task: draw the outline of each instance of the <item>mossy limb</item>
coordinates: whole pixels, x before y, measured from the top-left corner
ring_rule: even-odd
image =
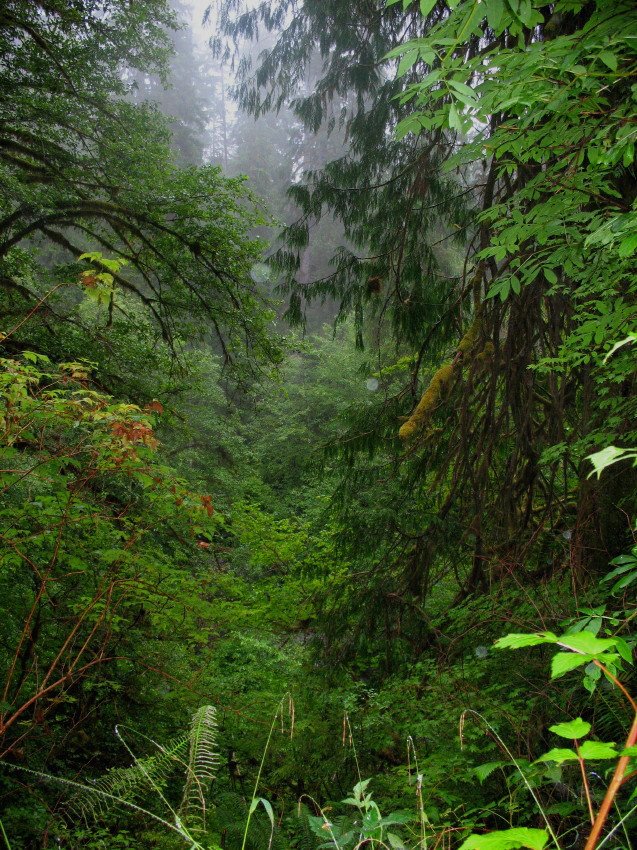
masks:
[[[462,338],[457,349],[463,356],[471,351],[479,337],[482,329],[482,315],[480,310],[475,316],[473,321]]]
[[[451,382],[456,368],[454,362],[450,361],[439,368],[434,375],[411,416],[401,427],[399,431],[399,437],[404,440],[408,439],[423,428],[432,416],[444,392]]]
[[[481,336],[483,327],[482,316],[482,310],[478,309],[472,322],[457,346],[457,353],[453,361],[446,363],[436,371],[413,413],[401,427],[399,431],[399,437],[404,440],[409,439],[422,430],[433,414],[438,405],[445,390],[451,382],[457,367],[461,368],[463,359],[472,352]],[[484,350],[478,357],[485,355],[484,359],[491,354],[492,344],[488,343]],[[486,354],[488,345],[491,345],[491,350]]]

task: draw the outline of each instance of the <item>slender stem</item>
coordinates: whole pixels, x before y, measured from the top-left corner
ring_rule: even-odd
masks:
[[[591,798],[590,789],[586,772],[585,763],[581,755],[578,741],[575,738],[574,742],[582,777],[584,790],[590,817],[591,825],[593,825],[595,821],[595,817]]]
[[[621,786],[630,760],[630,756],[623,756],[618,759],[614,773],[592,827],[588,838],[584,850],[595,850],[600,836],[607,819],[616,796]],[[636,712],[624,749],[634,746],[637,742],[637,714]]]
[[[423,850],[427,850],[427,836],[426,832],[427,818],[424,808],[424,804],[422,792],[422,782],[423,778],[420,773],[417,756],[413,739],[410,734],[407,739],[407,750],[408,768],[409,776],[411,777],[410,751],[413,752],[414,761],[416,773],[416,793],[421,833],[420,845]]]
[[[620,819],[614,828],[615,832],[621,825],[627,845],[627,850],[632,850],[632,843],[628,834],[624,818],[622,818],[622,814],[620,809],[615,800],[614,805],[616,812]]]
[[[69,285],[66,283],[59,283],[42,297],[24,318],[4,335],[3,341],[10,337],[26,323],[55,292],[62,287]]]
[[[349,740],[350,745],[351,745],[355,762],[358,780],[360,782],[362,782],[362,775],[360,769],[355,742],[348,713],[346,711],[344,714],[344,723],[346,723],[348,732]]]
[[[262,756],[254,786],[251,802],[246,820],[242,843],[241,850],[245,850],[249,828],[253,812],[255,811],[256,807],[254,804],[257,799],[257,792],[266,757],[274,730],[279,714],[282,710],[282,706],[285,700],[290,698],[286,696],[279,704],[273,718]]]
[[[2,821],[0,818],[0,830],[4,839],[7,849],[7,850],[11,850],[11,846],[7,835]]]
[[[598,846],[597,850],[601,850],[605,843],[612,837],[619,827],[624,825],[627,820],[637,811],[637,805],[634,805],[621,819],[607,834]]]
[[[299,815],[301,810],[300,806],[303,799],[307,799],[311,801],[315,808],[323,819],[324,823],[324,827],[329,834],[332,842],[335,846],[336,850],[341,850],[341,849],[335,836],[332,829],[332,825],[326,816],[324,811],[314,798],[308,794],[302,794],[299,798],[298,802],[299,804]]]

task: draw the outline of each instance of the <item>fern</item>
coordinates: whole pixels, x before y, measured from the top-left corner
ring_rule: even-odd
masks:
[[[296,850],[315,850],[316,846],[316,836],[310,826],[309,817],[311,816],[311,812],[305,804],[301,804],[297,812],[297,817],[295,829],[295,842]]]
[[[155,747],[157,752],[145,758],[138,758],[117,727],[116,734],[134,760],[130,767],[114,769],[98,779],[88,782],[78,782],[9,764],[4,766],[62,785],[74,794],[64,808],[69,819],[96,820],[114,808],[123,807],[151,818],[177,833],[195,850],[204,850],[194,835],[205,831],[206,795],[219,763],[216,747],[216,710],[211,706],[203,706],[194,714],[189,731],[163,746],[142,734],[136,733]],[[178,770],[186,775],[179,807],[176,811],[164,793],[168,780]],[[141,803],[152,795],[160,800],[164,808],[163,815],[148,810]]]
[[[194,830],[205,832],[206,804],[206,794],[219,766],[219,759],[216,747],[217,728],[216,711],[213,706],[203,706],[193,715],[189,738],[189,757],[182,800],[179,810],[179,817]]]
[[[131,767],[114,769],[96,780],[91,780],[91,784],[80,784],[78,792],[65,806],[70,818],[78,817],[83,820],[96,819],[118,803],[128,806],[145,797],[157,788],[161,788],[179,764],[183,765],[187,754],[189,741],[187,735],[183,735],[165,747],[159,747],[159,752],[155,755],[141,759],[136,759]]]

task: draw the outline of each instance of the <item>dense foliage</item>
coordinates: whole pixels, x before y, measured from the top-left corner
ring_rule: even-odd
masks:
[[[178,848],[253,850],[461,847],[465,850],[633,849],[637,817],[636,615],[635,342],[637,15],[630,0],[485,0],[219,1],[208,10],[212,55],[201,55],[178,0],[8,0],[0,11],[0,839],[10,848]],[[235,106],[227,104],[230,65],[236,69]]]

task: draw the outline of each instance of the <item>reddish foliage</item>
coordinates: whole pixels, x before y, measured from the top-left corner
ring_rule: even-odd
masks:
[[[145,406],[145,411],[151,413],[156,413],[160,416],[162,414],[164,409],[162,404],[158,400],[154,400]]]
[[[142,443],[154,449],[158,444],[151,427],[140,422],[130,421],[117,421],[111,424],[111,431],[113,435],[129,443]]]

